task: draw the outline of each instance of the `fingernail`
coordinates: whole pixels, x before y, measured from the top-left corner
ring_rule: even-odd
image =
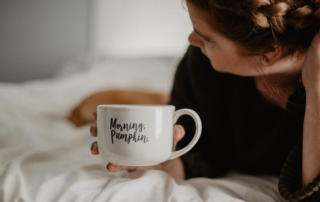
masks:
[[[93,143],[91,146],[91,152],[92,150],[96,143]]]
[[[109,162],[106,166],[106,168],[109,172],[108,166],[111,164]]]
[[[90,131],[91,133],[94,126],[92,125],[90,128]]]

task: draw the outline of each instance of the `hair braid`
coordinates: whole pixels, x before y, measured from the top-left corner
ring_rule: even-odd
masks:
[[[285,16],[290,10],[290,6],[284,2],[280,2],[275,4],[262,7],[261,8],[261,13],[263,13],[267,18],[271,28],[274,31],[272,32],[277,32],[283,34],[285,34],[286,29],[285,31],[284,27],[286,26]]]
[[[272,30],[281,34],[285,34],[286,30],[286,26],[291,26],[297,31],[313,23],[312,19],[310,17],[315,9],[315,5],[307,5],[298,8],[294,10],[287,3],[283,2],[279,2],[272,5],[269,0],[254,0],[251,7],[252,21],[259,27],[263,28],[267,28],[271,27]]]
[[[270,24],[268,20],[266,15],[262,12],[261,13],[261,8],[268,6],[271,4],[269,0],[255,0],[251,2],[250,8],[250,12],[252,16],[252,21],[258,26],[264,28],[269,28],[270,26]]]
[[[272,44],[276,43],[283,46],[286,50],[285,54],[292,54],[297,51],[302,52],[306,52],[311,43],[313,37],[318,32],[320,27],[319,20],[312,14],[316,9],[320,7],[320,0],[186,0],[199,7],[211,15],[209,22],[214,28],[226,37],[239,43],[247,52],[260,54],[266,52],[274,50]]]
[[[313,12],[315,9],[316,8],[312,5],[305,5],[305,6],[298,8],[295,10],[294,10],[287,15],[286,18],[287,23],[293,27],[296,31],[298,31],[310,25],[316,21],[314,20],[313,19]]]

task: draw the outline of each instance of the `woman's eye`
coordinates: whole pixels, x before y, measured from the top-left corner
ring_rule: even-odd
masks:
[[[203,37],[202,36],[203,40],[205,40],[207,42],[213,42],[213,41],[207,38]]]
[[[205,42],[208,43],[212,43],[214,41],[204,38]]]

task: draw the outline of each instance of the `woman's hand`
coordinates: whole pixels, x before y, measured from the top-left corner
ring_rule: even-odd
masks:
[[[306,90],[307,91],[320,92],[320,32],[318,32],[314,37],[308,50],[306,56],[303,66],[302,71],[302,81]],[[320,18],[320,9],[318,9],[318,10],[314,12],[315,17]]]
[[[152,169],[163,170],[165,171],[175,178],[179,178],[184,179],[185,175],[183,163],[181,159],[180,158],[176,158],[176,159],[169,160],[165,162],[158,165],[152,166],[118,166],[110,163],[107,165],[107,169],[111,172],[115,172],[119,171],[126,170],[130,172],[137,170],[148,169]],[[180,125],[175,125],[174,132],[174,150],[175,148],[177,143],[184,137],[185,133],[184,128]],[[97,125],[96,121],[97,117],[97,113],[95,112],[94,111],[94,116],[95,122],[91,124],[90,131],[91,135],[95,137],[97,136]],[[97,142],[93,142],[91,146],[91,153],[94,155],[98,155],[99,153]]]

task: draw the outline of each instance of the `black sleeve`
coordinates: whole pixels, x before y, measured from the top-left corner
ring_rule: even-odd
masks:
[[[176,72],[172,91],[171,96],[170,104],[175,106],[176,110],[184,108],[188,108],[193,110],[199,114],[199,104],[195,95],[192,83],[194,82],[194,74],[192,74],[190,66],[194,63],[194,60],[197,60],[198,50],[195,50],[195,47],[190,46],[187,51],[187,52],[181,61],[178,67]],[[208,163],[202,154],[201,147],[204,147],[201,144],[201,137],[200,139],[194,148],[181,157],[182,161],[183,161],[186,175],[186,178],[196,177],[203,176],[209,176],[210,167]],[[187,145],[192,139],[194,135],[195,131],[195,124],[192,118],[186,115],[181,117],[180,117],[177,123],[183,126],[186,132],[185,137],[179,142],[177,146],[177,150]]]
[[[295,146],[290,153],[282,170],[279,180],[278,188],[280,193],[282,197],[289,201],[312,202],[316,202],[320,201],[320,193],[319,189],[320,185],[320,174],[310,183],[306,186],[302,188],[302,141],[300,140]]]

